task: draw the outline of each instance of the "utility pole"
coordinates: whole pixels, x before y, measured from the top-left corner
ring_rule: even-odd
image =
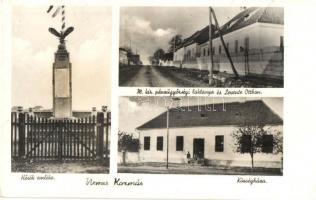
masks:
[[[212,41],[213,37],[212,20],[212,9],[213,8],[209,7],[209,51],[210,59],[209,80],[209,84],[211,85],[213,81],[213,64],[214,66],[213,57],[213,46]]]
[[[214,10],[213,10],[211,6],[210,9],[210,14],[211,12],[214,18],[215,24],[217,28],[220,38],[226,54],[230,63],[232,69],[234,73],[236,78],[239,78],[238,72],[237,72],[236,68],[235,68],[229,52],[226,45],[218,23]]]

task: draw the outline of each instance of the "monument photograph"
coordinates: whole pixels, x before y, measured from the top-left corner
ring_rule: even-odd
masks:
[[[15,6],[12,10],[12,76],[11,105],[11,172],[52,173],[109,173],[111,115],[111,7],[51,5],[46,6]]]
[[[135,97],[121,97],[119,106],[118,161],[118,173],[127,173],[166,174],[206,174],[229,175],[272,175],[283,176],[283,98],[275,97],[199,97]]]

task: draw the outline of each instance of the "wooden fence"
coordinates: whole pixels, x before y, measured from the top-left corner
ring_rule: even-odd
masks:
[[[23,159],[28,158],[44,160],[65,160],[63,159],[80,160],[108,159],[109,155],[109,136],[111,121],[110,112],[106,113],[106,117],[103,112],[85,118],[63,119],[43,118],[23,112],[18,113],[12,112],[11,115],[11,156],[15,159]]]

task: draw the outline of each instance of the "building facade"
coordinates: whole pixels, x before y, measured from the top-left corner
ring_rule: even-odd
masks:
[[[168,154],[170,163],[188,163],[187,157],[189,152],[191,158],[202,159],[209,165],[238,166],[251,166],[251,160],[249,152],[243,154],[236,152],[236,148],[232,134],[244,123],[265,123],[264,128],[272,132],[282,132],[283,126],[283,122],[281,118],[271,111],[271,109],[261,101],[250,101],[246,102],[235,102],[223,104],[216,104],[201,106],[192,106],[169,110],[169,149]],[[167,152],[167,126],[166,128],[167,113],[165,112],[137,128],[139,132],[141,146],[139,154],[140,162],[166,162]],[[263,153],[259,153],[254,156],[254,162],[256,167],[266,167],[281,168],[282,164],[281,159],[282,155],[274,153],[271,141],[264,145],[269,149]],[[273,135],[268,136],[273,140]]]
[[[230,54],[237,72],[241,75],[257,75],[272,78],[283,79],[283,55],[284,19],[284,12],[283,8],[270,7],[264,8],[252,7],[243,11],[224,24],[220,29],[227,48]],[[210,70],[210,57],[209,42],[208,29],[204,28],[188,38],[194,41],[194,45],[186,46],[185,44],[187,39],[184,40],[184,45],[177,49],[174,59],[175,66],[180,67],[178,63],[182,63],[182,67],[204,70]],[[219,35],[219,31],[215,30],[212,41],[214,62],[213,70],[230,74],[234,73],[233,72]],[[177,56],[184,52],[185,57]]]

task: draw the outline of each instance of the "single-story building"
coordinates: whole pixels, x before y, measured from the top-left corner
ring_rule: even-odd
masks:
[[[261,100],[236,102],[190,106],[170,109],[140,126],[137,129],[139,136],[141,147],[139,153],[139,162],[166,162],[167,148],[167,113],[169,112],[168,125],[169,123],[169,149],[168,151],[170,163],[188,163],[187,157],[189,152],[191,157],[204,160],[208,165],[239,166],[251,166],[251,158],[249,153],[242,154],[236,151],[236,146],[232,134],[234,132],[245,123],[254,125],[259,124],[264,124],[264,129],[269,129],[270,133],[277,131],[282,133],[283,127],[283,120],[276,114]],[[262,147],[264,153],[258,153],[254,155],[254,162],[257,167],[269,167],[282,168],[282,153],[274,153],[273,139],[274,135],[269,133],[268,139]]]
[[[220,28],[222,34],[227,48],[232,58],[235,68],[240,75],[253,75],[279,79],[283,79],[283,52],[284,44],[283,40],[284,36],[284,9],[280,7],[251,7],[242,11],[222,26]],[[209,43],[208,26],[183,40],[183,44],[177,47],[174,58],[174,64],[178,67],[191,68],[206,70],[210,70],[210,56]],[[233,74],[230,64],[225,52],[218,30],[214,29],[213,40],[213,58],[214,66],[213,70]]]
[[[119,63],[125,65],[129,64],[128,63],[128,51],[124,48],[119,48]]]
[[[120,47],[119,50],[119,64],[126,65],[142,65],[142,61],[140,59],[140,55],[132,52],[130,49]]]

